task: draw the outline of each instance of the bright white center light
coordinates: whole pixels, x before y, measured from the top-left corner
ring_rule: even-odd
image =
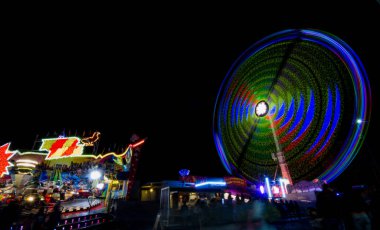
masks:
[[[360,124],[364,121],[362,119],[358,119],[356,120],[357,124]]]
[[[268,111],[269,107],[268,109],[269,106],[268,105],[265,101],[260,101],[257,105],[255,109],[255,112],[257,116],[261,117],[266,115]]]
[[[96,187],[101,190],[104,188],[104,183],[99,183],[99,185],[98,183]]]
[[[92,171],[90,175],[90,177],[92,180],[96,180],[100,178],[101,177],[101,173],[98,171]]]

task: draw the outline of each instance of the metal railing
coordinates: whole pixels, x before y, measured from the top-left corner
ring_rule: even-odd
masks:
[[[113,216],[105,213],[99,213],[97,214],[93,214],[85,216],[69,218],[60,221],[58,225],[56,226],[55,230],[63,230],[80,229],[84,229],[88,228],[107,223],[111,222],[113,220]]]

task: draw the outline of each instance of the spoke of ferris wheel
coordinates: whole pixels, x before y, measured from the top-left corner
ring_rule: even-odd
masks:
[[[299,37],[293,41],[287,48],[282,59],[282,61],[279,67],[274,79],[272,81],[271,85],[269,89],[266,97],[269,104],[270,97],[269,97],[273,92],[274,88],[278,81],[278,80],[282,74],[283,70],[284,70],[287,63],[296,45],[300,40]]]
[[[279,78],[291,54],[294,49],[296,44],[300,41],[298,37],[297,39],[288,46],[285,52],[280,66],[276,74],[275,78],[274,78],[270,87],[268,91],[267,98],[268,104],[270,99],[269,95],[271,95],[275,85],[276,85]],[[238,168],[239,167],[240,167],[244,158],[246,156],[249,145],[250,142],[256,129],[258,119],[255,116],[255,120],[252,127],[251,128],[247,139],[244,145],[237,161]],[[274,137],[276,146],[276,150],[279,151],[280,147],[279,147],[277,135],[275,134],[274,127],[273,128],[271,127]],[[271,121],[271,126],[273,126],[273,124]]]
[[[248,149],[249,145],[250,142],[256,129],[258,120],[260,118],[256,117],[254,119],[254,124],[252,126],[247,139],[242,149],[241,154],[239,154],[239,159],[238,157],[237,163],[238,167],[240,167],[242,163],[243,159],[244,159]]]

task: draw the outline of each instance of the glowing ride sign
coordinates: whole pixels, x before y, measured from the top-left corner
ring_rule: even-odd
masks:
[[[81,140],[77,137],[65,137],[61,138],[43,139],[42,140],[42,144],[39,150],[42,151],[48,151],[48,153],[46,157],[46,160],[58,159],[66,157],[74,157],[83,156],[84,146],[80,141]]]
[[[56,138],[42,139],[42,144],[39,150],[42,151],[48,151],[47,158],[46,156],[45,160],[50,160],[59,159],[67,157],[89,157],[97,159],[107,157],[111,155],[118,157],[122,157],[126,155],[130,157],[132,154],[132,149],[137,147],[144,143],[145,139],[142,140],[134,144],[130,144],[126,150],[122,153],[118,154],[114,152],[110,152],[103,155],[84,154],[84,148],[86,145],[82,143],[80,138],[76,137],[62,137],[60,138]]]
[[[14,166],[13,165],[13,164],[7,161],[11,156],[15,153],[8,150],[10,145],[10,143],[6,143],[0,147],[0,176],[1,178],[4,174],[8,175],[8,167]]]
[[[42,143],[39,149],[41,151],[46,151],[49,153],[33,152],[22,153],[18,151],[9,151],[9,147],[11,143],[7,143],[1,146],[0,147],[0,178],[4,175],[9,175],[8,168],[14,166],[14,165],[8,161],[16,154],[21,156],[26,154],[29,155],[31,154],[36,155],[46,155],[45,160],[55,160],[70,157],[84,157],[98,159],[107,157],[111,155],[116,156],[115,162],[123,166],[122,158],[126,158],[127,165],[131,163],[133,149],[138,147],[144,143],[146,139],[143,139],[133,144],[129,144],[127,148],[124,152],[120,153],[110,152],[103,155],[84,154],[84,146],[93,146],[82,142],[82,140],[78,137],[59,137],[55,138],[42,139]],[[37,163],[39,162],[28,159],[20,159],[16,161],[16,166],[24,166],[34,168]],[[96,140],[89,143],[94,144],[98,139],[98,134]]]

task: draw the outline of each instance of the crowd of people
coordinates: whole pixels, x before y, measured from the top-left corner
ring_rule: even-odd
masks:
[[[52,166],[46,163],[42,162],[41,164],[37,165],[36,169],[41,170],[54,170],[58,168],[63,172],[73,173],[77,173],[86,172],[91,169],[96,167],[105,169],[106,170],[113,170],[114,165],[106,163],[107,164],[102,164],[96,161],[86,161],[81,163],[77,163],[71,162],[70,165],[63,164],[61,165],[56,165]]]
[[[323,185],[323,191],[317,194],[316,210],[314,215],[315,223],[315,228],[320,229],[375,229],[380,229],[378,218],[374,218],[379,215],[379,192],[374,188],[369,188],[365,187],[358,189],[349,189],[343,193],[339,193],[327,184]]]
[[[303,214],[297,202],[280,200],[269,202],[268,199],[258,197],[254,198],[242,194],[238,194],[235,196],[229,194],[226,200],[220,196],[204,197],[197,198],[195,202],[193,201],[190,202],[185,196],[179,203],[179,207],[174,207],[175,211],[172,215],[180,217],[177,221],[181,221],[183,226],[196,226],[200,227],[206,225],[218,225],[222,224],[246,222],[249,221],[253,223],[272,222],[278,221],[282,218],[287,218],[291,217],[300,219]]]
[[[270,200],[262,197],[249,198],[242,195],[238,195],[232,199],[231,193],[225,200],[221,196],[207,197],[199,197],[196,202],[188,200],[185,196],[179,203],[178,207],[174,206],[173,218],[175,218],[185,226],[198,226],[235,223],[249,223],[262,225],[263,223],[275,225],[282,221],[295,222],[302,222],[303,226],[309,229],[379,229],[379,220],[375,217],[379,215],[379,191],[370,188],[356,189],[350,189],[345,192],[338,192],[326,184],[321,191],[316,193],[316,203],[308,207],[304,205],[300,206],[300,202],[283,199]]]

